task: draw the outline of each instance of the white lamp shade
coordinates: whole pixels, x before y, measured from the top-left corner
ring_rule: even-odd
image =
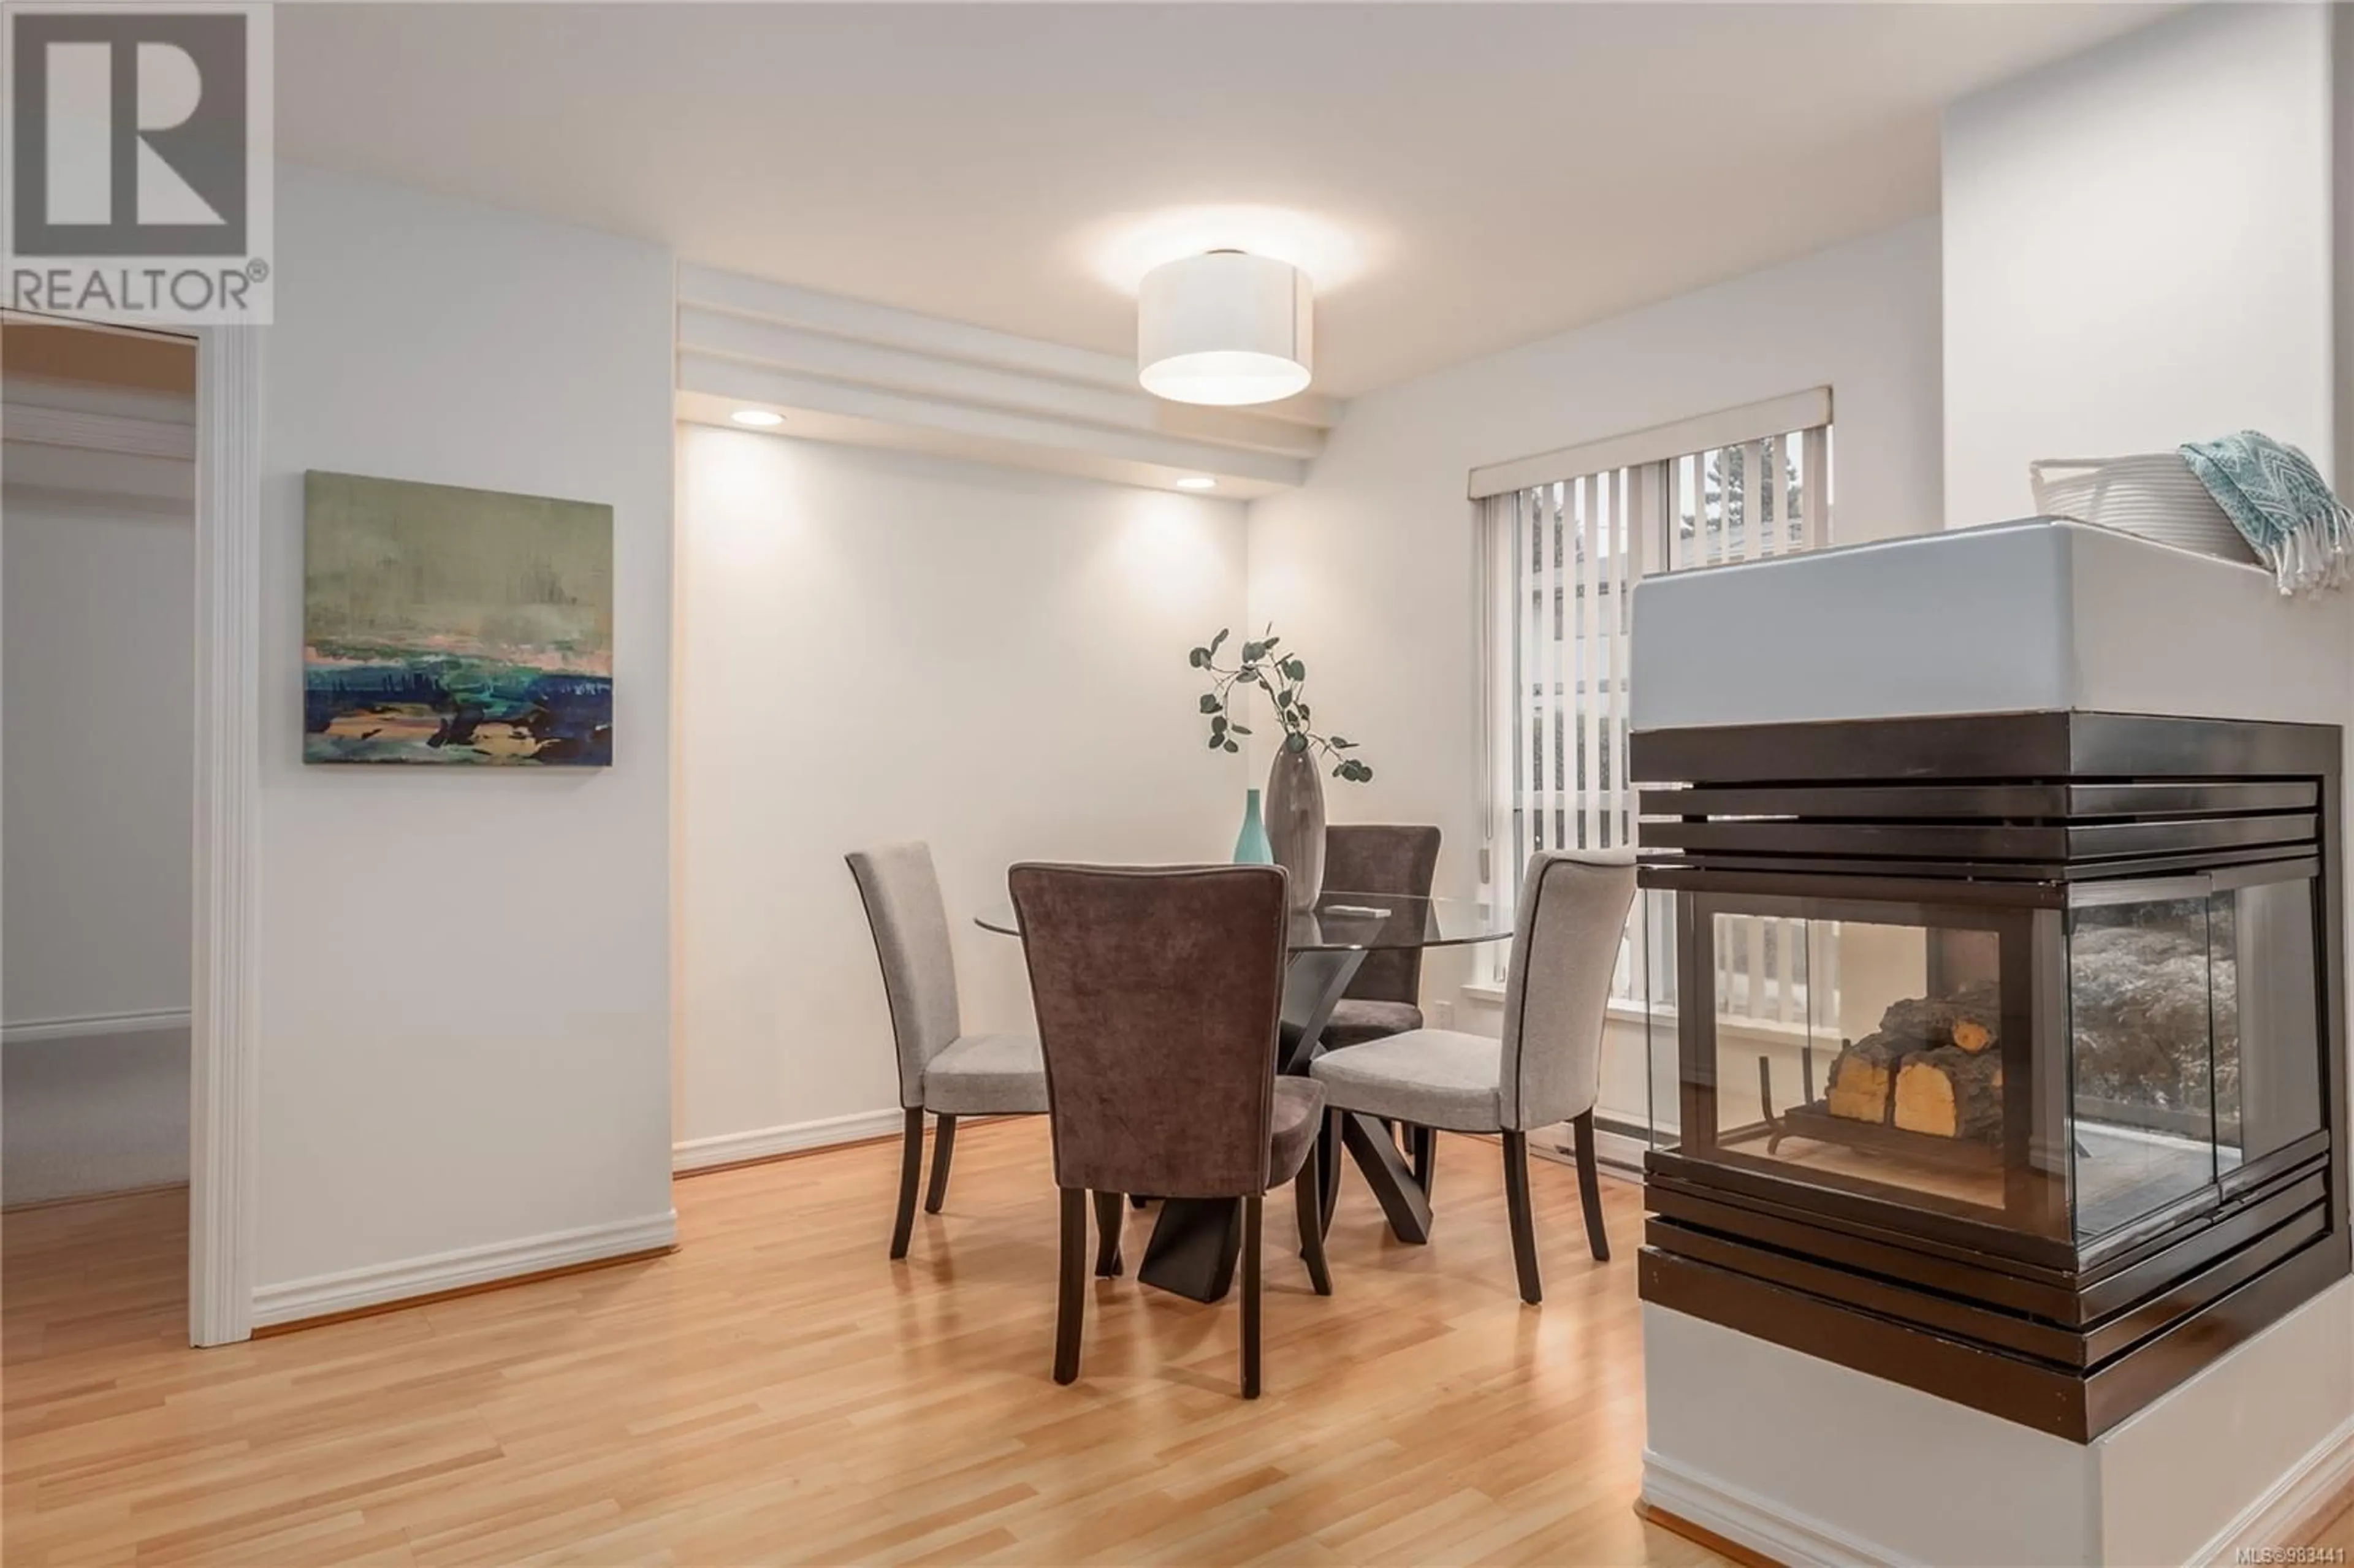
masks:
[[[1139,299],[1139,376],[1145,389],[1164,399],[1196,404],[1235,406],[1276,401],[1304,390],[1311,381],[1311,291],[1306,276],[1286,262],[1235,251],[1215,251],[1161,265],[1143,278]]]

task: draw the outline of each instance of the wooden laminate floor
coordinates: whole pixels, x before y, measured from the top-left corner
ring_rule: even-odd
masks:
[[[1534,1309],[1516,1301],[1492,1143],[1442,1140],[1437,1240],[1425,1249],[1392,1242],[1352,1173],[1331,1243],[1336,1296],[1313,1298],[1292,1253],[1287,1205],[1270,1203],[1266,1396],[1236,1397],[1235,1303],[1204,1308],[1119,1280],[1093,1283],[1082,1380],[1066,1390],[1050,1383],[1055,1234],[1042,1122],[1033,1118],[965,1128],[947,1213],[922,1218],[907,1263],[885,1259],[896,1150],[871,1145],[680,1181],[681,1250],[673,1255],[200,1352],[184,1346],[185,1193],[170,1192],[16,1213],[0,1221],[5,1426],[0,1433],[0,1554],[12,1568],[54,1563],[1007,1562],[1715,1563],[1715,1557],[1633,1517],[1643,1423],[1633,1255],[1639,1234],[1638,1191],[1612,1181],[1606,1201],[1618,1260],[1598,1266],[1585,1256],[1571,1173],[1540,1160],[1533,1173],[1549,1299]],[[1130,1216],[1131,1267],[1150,1216]],[[2341,1517],[2319,1540],[2342,1542],[2354,1521]]]
[[[1517,1303],[1493,1144],[1450,1137],[1440,1150],[1437,1239],[1426,1249],[1395,1245],[1352,1172],[1331,1242],[1336,1296],[1310,1294],[1284,1203],[1269,1203],[1265,1397],[1246,1404],[1235,1392],[1237,1312],[1142,1290],[1129,1278],[1092,1284],[1082,1379],[1069,1389],[1050,1383],[1056,1230],[1043,1122],[1032,1118],[962,1128],[947,1212],[922,1217],[907,1263],[885,1257],[897,1151],[876,1144],[681,1181],[681,1250],[670,1256],[199,1352],[184,1346],[185,1194],[170,1192],[15,1213],[0,1223],[5,1360],[0,1541],[9,1568],[67,1563],[667,1563],[1003,1561],[1712,1563],[1714,1558],[1632,1516],[1642,1435],[1635,1188],[1609,1183],[1618,1259],[1605,1267],[1585,1255],[1571,1173],[1542,1161],[1534,1173],[1549,1296],[1541,1310]],[[1140,1255],[1150,1214],[1132,1216],[1128,1251]]]

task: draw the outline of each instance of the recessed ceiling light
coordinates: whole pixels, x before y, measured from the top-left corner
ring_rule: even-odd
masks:
[[[735,411],[731,416],[733,421],[745,426],[758,428],[771,428],[782,424],[784,420],[782,416],[768,410],[754,408],[742,408]]]
[[[1214,477],[1204,475],[1191,475],[1177,479],[1174,482],[1177,488],[1192,491],[1206,491],[1215,488],[1216,482]]]

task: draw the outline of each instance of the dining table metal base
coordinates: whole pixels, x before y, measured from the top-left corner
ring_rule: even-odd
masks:
[[[1241,1205],[1238,1198],[1170,1198],[1163,1201],[1137,1277],[1141,1283],[1202,1302],[1217,1302],[1230,1290],[1241,1244]],[[1320,1039],[1332,1011],[1363,960],[1363,951],[1296,951],[1287,968],[1282,1011],[1282,1072],[1300,1075],[1324,1049]],[[1374,1193],[1394,1234],[1403,1242],[1418,1245],[1429,1240],[1430,1213],[1426,1192],[1386,1126],[1375,1118],[1352,1115],[1343,1119],[1343,1144]],[[1324,1170],[1339,1156],[1325,1136],[1313,1155]]]
[[[1199,1301],[1213,1302],[1222,1299],[1231,1287],[1241,1245],[1241,1200],[1235,1198],[1175,1198],[1163,1200],[1138,1275],[1139,1282]]]
[[[1141,1283],[1204,1303],[1221,1300],[1231,1288],[1241,1242],[1241,1201],[1230,1198],[1178,1198],[1163,1200],[1137,1276]],[[1432,1229],[1428,1195],[1389,1128],[1377,1118],[1352,1113],[1342,1118],[1342,1145],[1373,1192],[1394,1236],[1409,1245],[1426,1245]],[[1337,1158],[1327,1137],[1312,1158],[1328,1162]]]
[[[1427,1191],[1399,1146],[1391,1127],[1376,1117],[1352,1112],[1341,1117],[1342,1143],[1373,1193],[1394,1234],[1403,1243],[1426,1245],[1430,1237],[1431,1212]]]

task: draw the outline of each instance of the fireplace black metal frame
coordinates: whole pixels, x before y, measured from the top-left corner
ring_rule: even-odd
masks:
[[[2333,726],[2074,712],[1635,731],[1628,771],[1641,789],[1644,885],[1676,891],[1679,994],[1702,996],[1713,906],[1902,908],[2015,938],[2001,943],[2005,1009],[2031,1006],[2020,923],[2067,906],[2073,885],[2193,872],[2274,880],[2312,877],[2324,1128],[2249,1161],[2223,1180],[2081,1247],[2052,1219],[2055,1191],[2005,1192],[2009,1224],[1972,1218],[1965,1205],[1907,1204],[1776,1173],[1773,1161],[1656,1149],[1646,1159],[1648,1231],[1638,1270],[1644,1298],[2081,1442],[2097,1436],[2349,1273],[2340,730]],[[1713,1055],[1702,1048],[1710,1020],[1688,1005],[1679,1019],[1682,1128],[1715,1128]],[[2028,1137],[2029,1051],[2034,1020],[2004,1018],[2006,1138]]]

